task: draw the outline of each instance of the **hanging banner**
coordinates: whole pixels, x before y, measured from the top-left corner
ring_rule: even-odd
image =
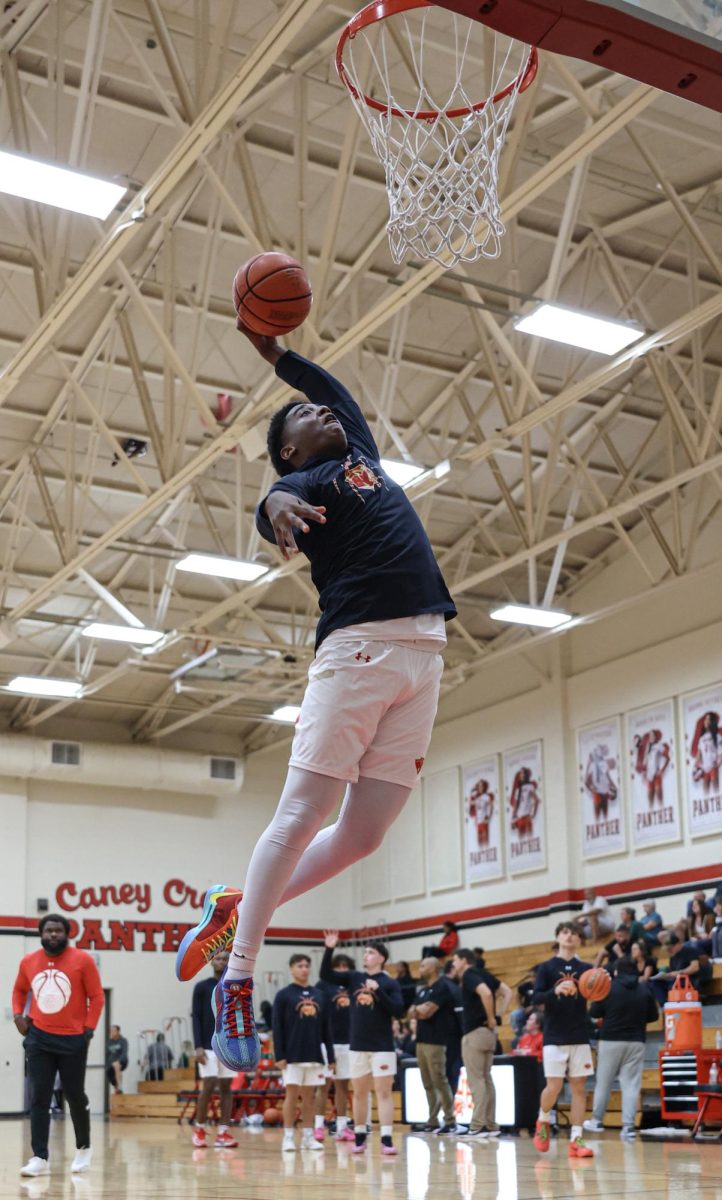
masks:
[[[506,752],[503,757],[504,786],[506,801],[506,834],[509,868],[511,873],[542,869],[546,866],[546,851],[543,778],[542,741],[536,741],[526,746]]]
[[[585,858],[593,858],[624,851],[626,844],[624,812],[620,784],[621,733],[619,718],[613,718],[578,730],[578,771],[582,824],[582,853]]]
[[[626,714],[627,748],[632,820],[632,843],[635,848],[676,841],[681,837],[680,811],[677,775],[673,703],[669,700]]]
[[[463,768],[466,865],[467,881],[472,882],[503,876],[503,859],[502,855],[498,757],[493,755]]]
[[[722,717],[722,683],[682,697],[680,701],[684,746],[684,777],[690,835],[695,836],[722,832],[722,794],[720,783],[722,764],[722,732],[719,727]]]

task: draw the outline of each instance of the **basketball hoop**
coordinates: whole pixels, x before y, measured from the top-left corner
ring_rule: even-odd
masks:
[[[424,0],[374,0],[351,19],[337,42],[336,68],[369,135],[374,150],[384,167],[390,211],[388,233],[392,256],[398,264],[410,250],[422,259],[433,259],[448,267],[460,262],[499,257],[504,230],[498,196],[499,157],[516,99],[533,83],[538,67],[537,50]],[[435,80],[433,85],[423,78],[432,61]]]

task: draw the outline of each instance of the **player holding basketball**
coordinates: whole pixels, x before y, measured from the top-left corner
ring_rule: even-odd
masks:
[[[90,954],[69,945],[70,924],[65,917],[48,913],[39,922],[41,948],[24,956],[20,964],[12,995],[13,1018],[19,1033],[23,1035],[29,1077],[32,1084],[31,1125],[32,1156],[21,1172],[24,1177],[49,1174],[49,1148],[50,1107],[56,1074],[60,1074],[62,1090],[68,1101],[76,1140],[76,1152],[70,1170],[75,1174],[87,1171],[91,1163],[89,1103],[84,1088],[87,1052],[104,1005],[104,993],[97,969]],[[29,1013],[25,1015],[27,1000],[31,994]]]
[[[276,907],[320,884],[376,849],[409,797],[423,764],[437,707],[446,622],[456,611],[420,521],[403,490],[383,472],[376,442],[357,404],[335,377],[273,340],[238,326],[283,381],[303,392],[274,414],[268,432],[269,455],[281,478],[257,508],[257,525],[264,538],[277,544],[285,560],[301,550],[309,559],[321,609],[314,660],[295,733],[287,778],[276,814],[256,845],[248,868],[244,895],[219,886],[208,891],[201,921],[182,941],[175,968],[180,979],[190,979],[231,935],[238,905],[237,925],[229,965],[215,995],[217,1018],[213,1049],[230,1068],[253,1069],[260,1054],[252,1009],[252,979],[257,953]],[[338,821],[319,833],[345,786],[346,793]]]
[[[532,1001],[534,1006],[545,1005],[543,1063],[546,1084],[540,1099],[540,1108],[534,1139],[535,1148],[544,1153],[549,1150],[551,1113],[568,1074],[571,1091],[571,1136],[568,1153],[570,1158],[593,1157],[593,1151],[584,1143],[582,1129],[586,1108],[586,1077],[594,1073],[592,1054],[586,1026],[586,1000],[579,994],[576,981],[591,965],[580,960],[577,955],[581,940],[578,928],[572,921],[563,921],[556,927],[555,934],[559,944],[559,952],[553,958],[540,964],[537,970]]]

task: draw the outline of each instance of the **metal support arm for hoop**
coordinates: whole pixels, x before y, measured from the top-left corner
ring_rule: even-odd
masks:
[[[470,39],[476,23],[452,13],[456,73],[441,104],[432,94],[432,86],[424,78],[424,43],[428,11],[440,8],[426,0],[375,0],[351,19],[339,38],[336,55],[336,68],[369,134],[373,148],[384,166],[390,210],[388,229],[393,260],[400,263],[408,251],[449,266],[459,262],[499,256],[504,231],[498,197],[498,163],[508,125],[517,97],[533,83],[538,69],[537,49],[494,34],[489,72],[494,86],[482,101],[474,101],[463,74],[475,65],[467,61]],[[394,52],[382,26],[377,47],[367,33],[381,22],[403,17],[407,61],[415,77],[416,100],[412,106],[396,101],[389,64]],[[365,73],[354,61],[354,41],[361,35],[363,55],[373,71],[371,88],[384,100],[368,94],[359,80]],[[418,16],[415,27],[408,25],[406,14]]]

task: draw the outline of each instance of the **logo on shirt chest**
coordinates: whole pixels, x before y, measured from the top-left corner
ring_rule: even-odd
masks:
[[[354,997],[357,1005],[366,1006],[373,1006],[375,1002],[375,997],[372,991],[368,990],[364,987],[356,990]]]
[[[319,1014],[319,1006],[311,994],[302,997],[296,1006],[296,1010],[302,1018],[316,1018]]]
[[[345,484],[364,503],[363,492],[372,492],[381,489],[384,485],[383,480],[366,461],[364,457],[360,456],[358,462],[352,463],[352,456],[348,455],[343,464],[343,476],[337,476],[333,481],[334,488],[341,494],[341,483]]]
[[[70,998],[72,990],[70,979],[65,973],[52,967],[39,972],[32,979],[31,986],[38,1007],[43,1014],[53,1014],[62,1010],[67,1004]]]

